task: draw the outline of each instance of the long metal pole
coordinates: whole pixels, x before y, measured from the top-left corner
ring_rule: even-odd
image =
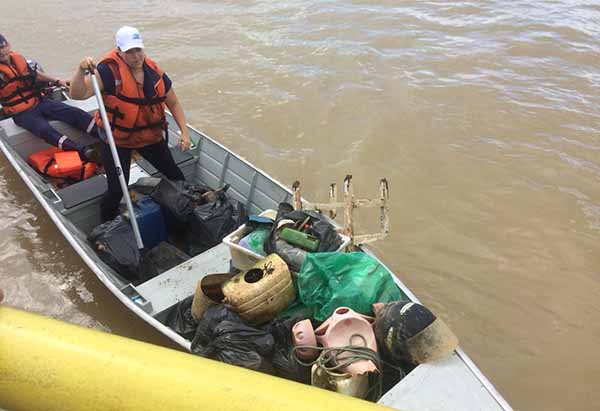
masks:
[[[92,70],[90,73],[95,94],[99,108],[105,131],[121,187],[122,192],[126,202],[135,238],[137,243],[138,249],[143,249],[144,247],[131,200],[129,196],[128,186],[122,171],[122,168],[112,133],[99,87],[95,73]]]

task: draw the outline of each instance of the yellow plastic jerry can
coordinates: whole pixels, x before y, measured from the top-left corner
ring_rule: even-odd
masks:
[[[251,324],[262,324],[271,320],[295,299],[295,291],[290,272],[286,263],[276,254],[271,254],[254,265],[250,270],[240,273],[223,285],[222,290],[225,297],[223,302],[232,306],[235,311],[239,313],[240,317]]]

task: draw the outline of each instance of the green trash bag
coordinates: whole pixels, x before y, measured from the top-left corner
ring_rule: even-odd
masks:
[[[341,306],[349,307],[355,311],[367,315],[373,315],[371,305],[377,302],[388,302],[408,299],[394,282],[390,274],[377,260],[362,252],[343,253],[339,252],[327,252],[325,253],[308,253],[298,275],[297,285],[299,301],[304,304],[315,320],[323,321],[332,315],[335,309]]]

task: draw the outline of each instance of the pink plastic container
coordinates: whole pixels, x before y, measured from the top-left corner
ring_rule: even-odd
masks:
[[[292,338],[295,346],[304,345],[309,345],[316,346],[317,344],[315,333],[311,321],[307,319],[297,322],[292,328]],[[305,361],[312,361],[317,358],[319,352],[315,349],[303,348],[295,351],[298,358]]]
[[[377,351],[377,345],[374,332],[372,326],[373,318],[358,313],[347,307],[339,307],[334,312],[322,325],[315,330],[316,339],[318,343],[324,347],[341,347],[346,346],[367,347],[374,351]],[[348,366],[344,371],[352,375],[359,375],[368,372],[373,372],[377,370],[376,366],[372,361],[366,360],[360,360]],[[341,359],[352,354],[341,353],[339,357]]]

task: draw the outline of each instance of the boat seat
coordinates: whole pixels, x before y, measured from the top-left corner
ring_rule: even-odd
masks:
[[[155,277],[135,287],[140,296],[151,303],[151,309],[149,313],[155,317],[176,304],[180,301],[194,294],[197,283],[199,280],[208,274],[229,272],[231,256],[229,247],[222,243],[218,245]]]
[[[107,189],[107,183],[105,175],[98,175],[71,185],[62,189],[57,191],[57,194],[60,198],[65,209],[69,209],[76,206],[101,196]]]
[[[188,149],[188,151],[182,151],[176,147],[169,147],[171,153],[176,164],[179,165],[189,160],[193,159],[193,156]],[[151,176],[154,176],[159,173],[157,169],[145,159],[142,156],[136,163],[147,173]]]

